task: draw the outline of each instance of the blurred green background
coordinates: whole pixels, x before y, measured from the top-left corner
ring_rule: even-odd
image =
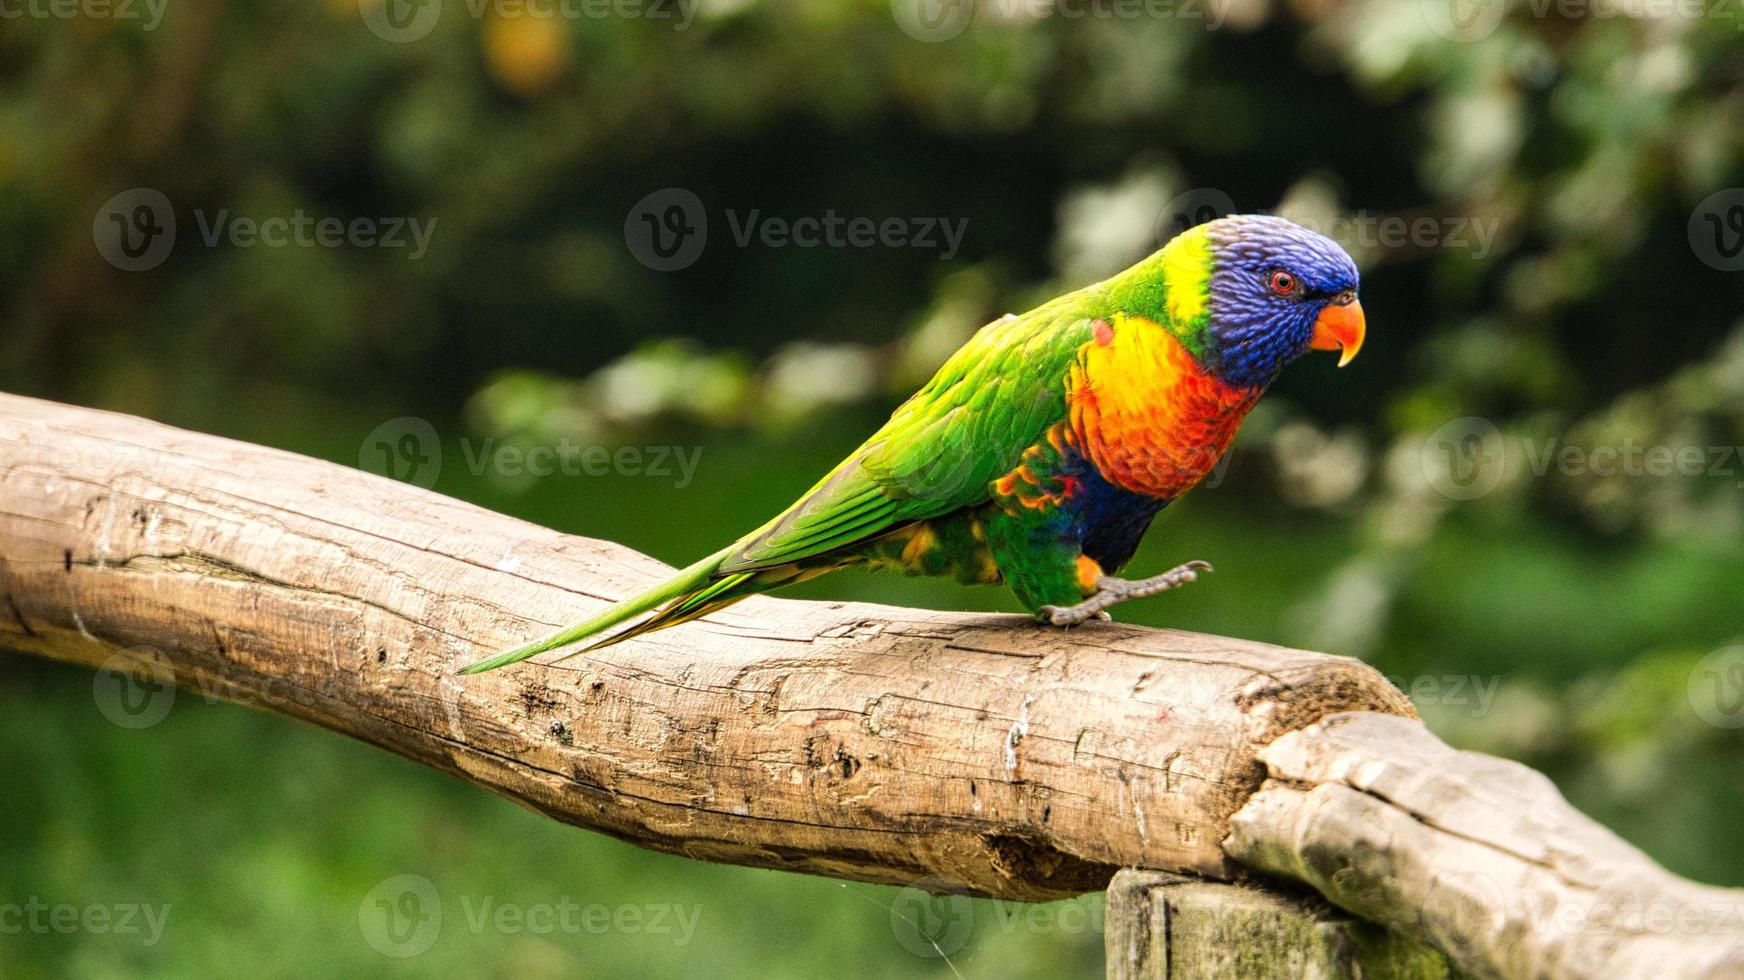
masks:
[[[1348,370],[1314,357],[1285,372],[1214,482],[1158,522],[1134,570],[1203,557],[1219,567],[1205,584],[1121,609],[1122,618],[1362,656],[1398,680],[1450,742],[1539,766],[1582,808],[1680,874],[1744,886],[1744,457],[1744,164],[1744,23],[1734,5],[1293,0],[744,1],[616,6],[478,1],[13,3],[0,35],[0,389],[125,412],[373,469],[566,531],[611,538],[683,564],[772,514],[853,446],[980,323],[1120,269],[1209,207],[1284,212],[1342,238],[1363,266],[1369,345]],[[1036,915],[989,902],[921,906],[908,891],[683,861],[556,825],[470,787],[348,740],[182,691],[159,723],[131,730],[106,718],[102,677],[17,656],[0,667],[0,753],[14,769],[0,813],[0,976],[420,976],[1092,976],[1102,969],[1097,895]],[[502,446],[668,446],[699,454],[691,476],[632,467],[534,477],[475,455]],[[834,215],[923,228],[922,217],[961,227],[962,241],[801,246],[737,237],[744,223]],[[261,245],[222,222],[307,217],[414,220],[429,234],[424,249],[348,239]],[[845,572],[795,591],[944,608],[1016,609],[1004,591]],[[403,874],[429,882],[444,918],[428,944],[370,934],[370,903]],[[168,907],[160,935],[30,926],[30,905]],[[485,902],[527,911],[566,902],[644,916],[605,930],[514,928],[477,918]],[[709,227],[678,269],[639,242],[636,228],[673,219],[674,187],[691,193]],[[442,464],[419,468],[379,448],[427,420]],[[118,252],[174,216],[174,247]],[[904,922],[924,911],[947,962]],[[164,196],[141,225],[137,187]]]

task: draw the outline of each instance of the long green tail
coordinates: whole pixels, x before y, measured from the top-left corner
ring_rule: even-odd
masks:
[[[594,617],[545,638],[473,663],[462,669],[459,674],[475,674],[506,666],[598,634],[662,604],[708,590],[713,574],[732,551],[730,547],[679,571],[673,576],[643,593],[618,603]],[[635,629],[608,641],[615,642],[645,630]],[[660,625],[676,625],[671,620]]]

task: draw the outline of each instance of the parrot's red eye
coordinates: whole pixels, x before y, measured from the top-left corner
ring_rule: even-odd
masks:
[[[1280,270],[1272,272],[1269,278],[1269,283],[1274,292],[1284,296],[1292,295],[1297,290],[1297,279],[1288,272]]]

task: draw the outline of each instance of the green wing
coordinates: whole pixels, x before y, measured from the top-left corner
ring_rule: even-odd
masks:
[[[1065,384],[1069,366],[1092,333],[1083,292],[1062,297],[1021,317],[1007,317],[985,326],[918,392],[897,409],[883,427],[785,512],[732,547],[717,576],[775,567],[826,554],[909,524],[989,500],[991,482],[1015,466],[1024,450],[1038,441],[1049,426],[1065,416]]]

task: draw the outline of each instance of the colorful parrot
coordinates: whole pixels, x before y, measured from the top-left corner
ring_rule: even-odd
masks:
[[[1157,513],[1211,472],[1248,412],[1285,365],[1311,349],[1342,351],[1340,367],[1357,355],[1366,334],[1355,263],[1334,241],[1279,217],[1247,215],[1222,218],[1191,228],[1139,263],[1107,280],[984,326],[867,441],[789,508],[758,529],[646,591],[555,635],[469,665],[462,673],[487,671],[592,637],[649,611],[653,615],[588,647],[594,649],[696,619],[751,596],[853,565],[954,578],[966,583],[1006,583],[1040,621],[1066,627],[1099,616],[1112,604],[1173,589],[1211,568],[1198,560],[1141,581],[1116,578]]]

